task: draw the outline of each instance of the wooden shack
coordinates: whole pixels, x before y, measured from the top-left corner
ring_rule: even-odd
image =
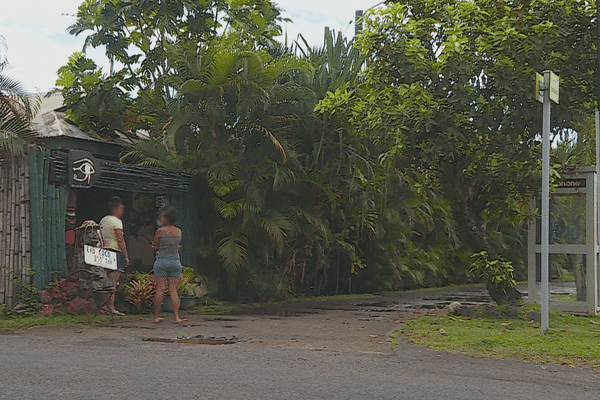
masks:
[[[195,262],[194,251],[196,240],[196,219],[189,176],[173,170],[148,168],[119,162],[120,151],[130,142],[125,135],[117,135],[109,140],[103,140],[88,134],[67,121],[63,109],[49,109],[35,119],[35,128],[37,135],[36,146],[30,147],[20,156],[0,155],[0,303],[13,305],[16,300],[14,277],[30,279],[30,270],[33,275],[32,281],[39,290],[56,278],[66,276],[73,257],[76,227],[87,220],[99,221],[107,212],[107,203],[112,196],[119,195],[126,205],[124,228],[133,269],[146,271],[152,268],[153,254],[150,244],[156,225],[159,209],[167,205],[174,205],[179,211],[180,225],[184,232],[181,255],[183,264],[193,266]]]

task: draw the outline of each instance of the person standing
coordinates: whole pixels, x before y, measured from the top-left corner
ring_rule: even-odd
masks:
[[[129,264],[129,259],[123,229],[123,224],[121,220],[125,211],[125,205],[118,196],[114,196],[108,203],[110,214],[104,217],[100,222],[101,231],[104,242],[104,248],[113,251],[117,253],[117,270],[109,270],[108,277],[113,281],[115,292],[112,293],[107,303],[108,312],[117,316],[123,316],[124,314],[115,309],[115,299],[116,291],[121,275]]]
[[[152,245],[153,249],[157,251],[156,260],[154,266],[154,273],[156,280],[156,290],[154,302],[154,323],[158,324],[165,320],[160,315],[165,292],[168,285],[171,303],[174,313],[175,322],[180,325],[188,320],[180,318],[179,313],[180,301],[178,295],[178,288],[182,272],[182,266],[180,260],[179,251],[182,235],[181,230],[176,226],[177,218],[177,212],[174,207],[170,207],[161,213],[160,218],[161,227],[156,232]]]

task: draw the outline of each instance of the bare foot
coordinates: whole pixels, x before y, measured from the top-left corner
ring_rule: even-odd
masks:
[[[177,324],[181,324],[180,325],[188,321],[188,319],[177,319],[179,320],[175,320],[176,325]]]
[[[155,324],[159,324],[163,322],[164,322],[164,318],[160,317],[156,318],[155,317],[154,322]]]

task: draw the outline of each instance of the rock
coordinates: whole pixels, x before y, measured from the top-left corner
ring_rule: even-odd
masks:
[[[527,313],[527,319],[530,321],[540,322],[541,320],[541,316],[540,312],[536,311],[529,311],[531,312]]]
[[[517,307],[513,306],[508,306],[506,310],[506,315],[510,318],[517,318],[519,317],[521,313],[519,309]]]
[[[466,317],[473,317],[475,313],[476,309],[473,307],[462,307],[458,315]]]
[[[489,292],[490,296],[498,305],[509,304],[514,304],[518,303],[522,301],[522,295],[516,288],[512,287],[505,287],[501,285],[493,285],[488,282],[486,286]]]
[[[462,308],[462,307],[461,303],[457,302],[453,302],[449,304],[448,309],[449,309],[449,313],[453,315],[459,315]]]

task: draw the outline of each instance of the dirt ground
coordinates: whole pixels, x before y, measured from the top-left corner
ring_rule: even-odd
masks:
[[[157,325],[149,318],[131,320],[115,318],[112,322],[96,326],[83,327],[79,326],[46,326],[31,328],[20,334],[30,336],[71,336],[78,339],[119,339],[131,341],[162,341],[167,342],[179,340],[190,343],[197,339],[212,339],[212,343],[233,342],[241,344],[250,343],[283,348],[336,352],[392,355],[393,351],[388,342],[390,334],[399,328],[403,322],[427,314],[445,312],[441,310],[398,310],[379,306],[382,302],[380,298],[364,300],[339,300],[324,302],[312,302],[294,303],[252,310],[251,314],[223,315],[184,315],[188,320],[184,325],[177,325],[172,322],[171,314],[163,313],[166,321]]]

